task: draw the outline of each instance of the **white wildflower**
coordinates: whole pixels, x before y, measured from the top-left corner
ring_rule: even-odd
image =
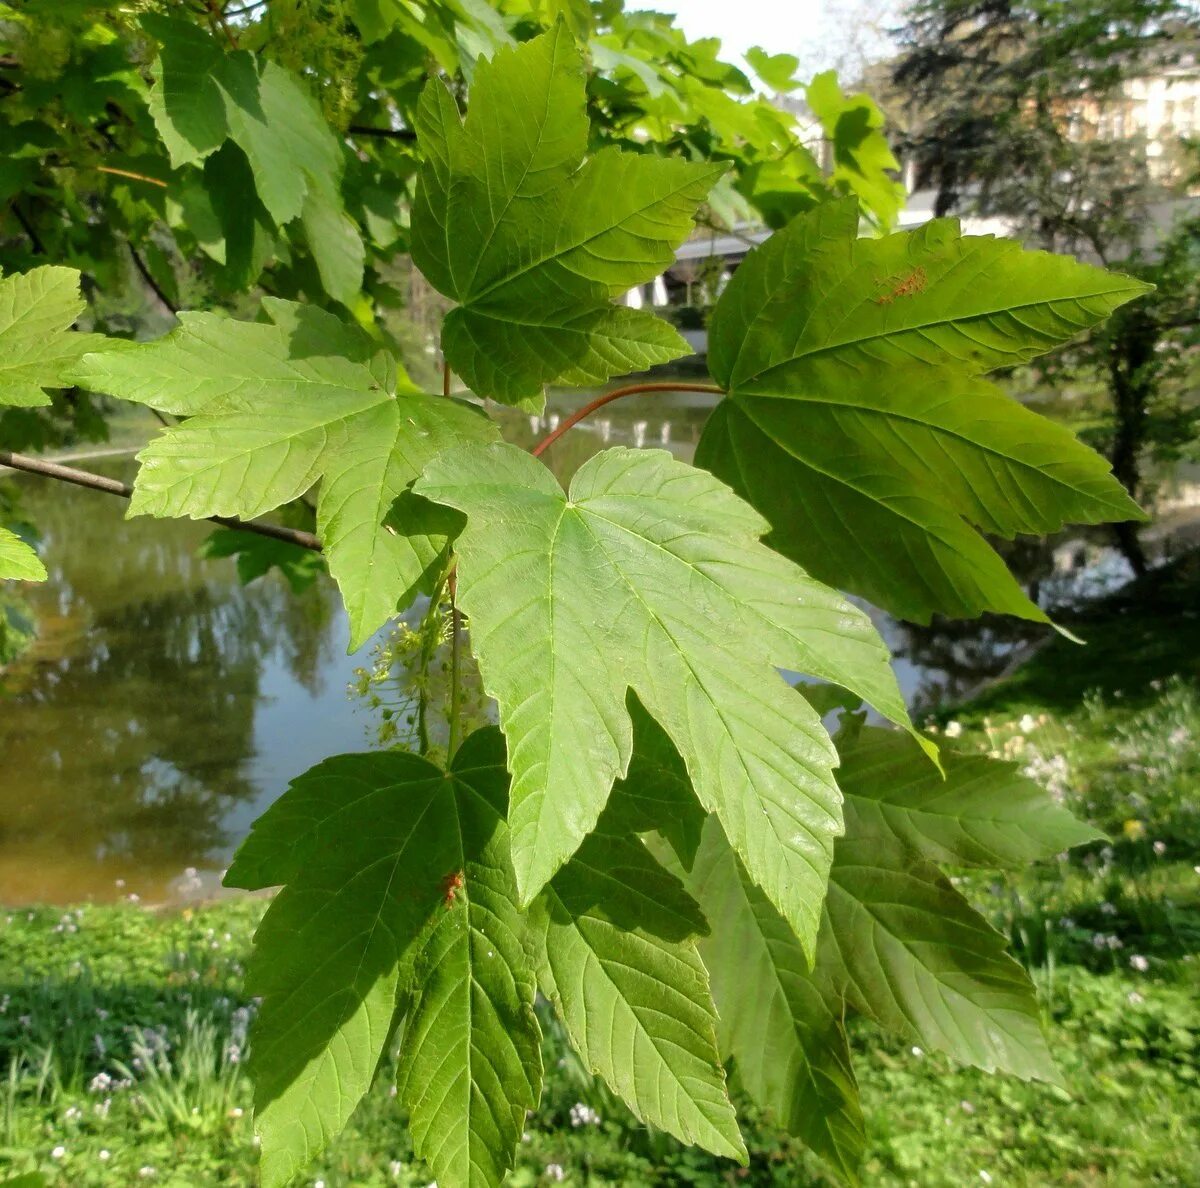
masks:
[[[144,1165],[139,1168],[138,1174],[139,1178],[146,1179],[154,1179],[157,1175],[157,1171],[155,1167],[150,1165]]]
[[[598,1125],[601,1119],[598,1113],[583,1103],[577,1103],[570,1108],[570,1119],[572,1127],[577,1128],[587,1125]]]
[[[67,1153],[65,1146],[59,1145],[52,1149],[50,1155],[52,1159],[59,1160],[63,1159]]]
[[[1131,955],[1129,962],[1131,967],[1135,970],[1143,973],[1148,971],[1149,967],[1149,961],[1145,956],[1139,955]]]
[[[565,1178],[565,1172],[562,1166],[556,1163],[552,1163],[545,1166],[545,1174],[548,1179],[557,1182],[562,1182]]]
[[[1152,847],[1155,855],[1160,857],[1166,853],[1167,847],[1166,843],[1160,840],[1156,840]]]
[[[963,727],[960,721],[955,720],[948,723],[945,728],[945,733],[946,737],[953,739],[960,737],[963,732]]]
[[[976,1111],[975,1107],[969,1100],[962,1100],[960,1103],[960,1109],[965,1113],[972,1116]]]
[[[912,1046],[911,1051],[912,1055],[917,1058],[921,1058],[925,1055],[923,1049],[918,1046]]]
[[[1138,1006],[1144,1004],[1145,1000],[1143,995],[1136,991],[1131,991],[1127,996],[1127,1000],[1130,1005]]]
[[[111,1152],[106,1149],[102,1149],[97,1153],[97,1158],[102,1162],[107,1162],[111,1157]]]
[[[1037,720],[1031,715],[1027,713],[1023,715],[1018,724],[1019,728],[1023,734],[1028,734],[1037,728],[1038,724]]]

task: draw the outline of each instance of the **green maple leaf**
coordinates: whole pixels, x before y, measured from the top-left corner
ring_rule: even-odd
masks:
[[[555,1006],[584,1065],[608,1084],[639,1118],[686,1142],[745,1162],[746,1152],[727,1093],[716,1041],[716,1017],[705,972],[694,939],[708,929],[697,905],[636,836],[623,831],[619,820],[607,811],[568,864],[558,872],[529,910],[542,990]]]
[[[979,377],[987,369],[1023,362],[1095,324],[1119,305],[1147,290],[1141,282],[989,237],[961,237],[953,220],[935,220],[919,230],[873,240],[857,239],[857,204],[838,201],[799,217],[748,257],[719,301],[710,326],[710,369],[729,394],[705,427],[696,461],[724,479],[760,510],[774,526],[768,542],[821,578],[860,594],[901,617],[926,623],[933,612],[967,618],[988,610],[1044,619],[978,532],[1048,534],[1068,522],[1091,523],[1141,517],[1100,457],[1080,444],[1067,429],[1029,411]]]
[[[444,556],[448,530],[443,517],[409,503],[410,517],[398,527],[390,509],[428,458],[446,446],[465,440],[491,440],[497,431],[477,410],[459,402],[420,393],[398,374],[394,360],[363,333],[314,308],[266,298],[271,323],[244,323],[213,314],[183,313],[178,328],[159,341],[86,357],[73,373],[80,383],[189,419],[163,433],[143,451],[129,515],[252,518],[299,497],[321,478],[316,523],[331,571],[341,588],[350,619],[352,651],[431,581]]]
[[[208,558],[235,557],[239,581],[245,586],[275,569],[282,573],[294,593],[300,593],[309,588],[325,568],[320,555],[297,545],[254,533],[228,528],[219,528],[208,537],[201,547],[201,555]]]
[[[1018,868],[1088,842],[1104,840],[1105,836],[1058,804],[1043,787],[1019,773],[1017,765],[983,756],[941,751],[944,776],[931,768],[926,757],[907,738],[892,730],[863,726],[849,746],[836,739],[842,762],[837,775],[847,801],[847,821],[853,813],[854,828],[863,836],[891,838],[933,862],[957,866]]]
[[[878,223],[885,227],[893,226],[907,198],[905,186],[892,178],[900,166],[883,132],[887,118],[867,94],[844,95],[834,70],[817,74],[805,90],[805,97],[813,113],[819,121],[832,150],[833,164],[830,177],[839,192],[849,191],[857,197],[863,208],[870,211]]]
[[[14,533],[0,525],[0,580],[44,581],[48,577],[44,566],[33,549]]]
[[[856,1010],[898,1034],[989,1072],[1001,1071],[1062,1084],[1042,1033],[1040,1012],[1032,985],[1021,966],[1007,954],[1005,939],[977,914],[934,865],[895,841],[862,833],[847,809],[847,833],[836,847],[817,955],[817,970],[823,982]]]
[[[814,970],[790,926],[749,877],[714,816],[704,821],[699,849],[686,872],[661,838],[651,838],[652,848],[680,877],[711,927],[699,942],[719,1016],[719,1050],[751,1097],[832,1164],[846,1180],[855,1180],[866,1139],[843,1023],[848,1010],[857,1010],[891,1030],[980,1067],[1057,1081],[1031,986],[1018,965],[1004,954],[1004,942],[938,872],[932,860],[988,867],[1022,865],[1101,836],[1053,802],[1049,794],[1006,763],[980,756],[943,753],[944,779],[911,740],[898,732],[857,724],[837,735],[840,783],[845,796],[845,837],[838,838]],[[639,830],[656,829],[676,816],[671,797],[660,798],[661,777],[654,773],[642,795],[630,782],[616,787],[606,817],[635,797]],[[682,760],[651,739],[657,771],[682,772]],[[647,737],[639,724],[637,746]]]
[[[1054,804],[1047,793],[1019,775],[1011,765],[976,756],[945,756],[946,781],[925,782],[919,766],[927,762],[916,748],[884,730],[865,728],[839,739],[846,833],[836,844],[815,970],[823,984],[882,1026],[979,1068],[1061,1083],[1042,1032],[1040,1012],[1028,976],[1006,952],[1005,941],[949,883],[929,858],[971,865],[1018,865],[1097,838],[1096,832]]]
[[[226,52],[207,32],[186,20],[148,13],[140,21],[162,46],[152,70],[156,83],[149,96],[149,109],[175,168],[203,161],[232,139],[246,155],[261,202],[276,224],[283,225],[299,217],[326,291],[337,300],[350,304],[360,288],[365,252],[358,230],[344,210],[339,192],[344,163],[342,148],[309,91],[284,68],[245,51]],[[244,227],[252,234],[254,213],[251,207],[243,212]],[[251,250],[239,247],[239,258]]]
[[[413,260],[434,286],[460,304],[445,318],[441,345],[448,362],[474,392],[511,403],[539,396],[546,383],[587,384],[689,354],[690,348],[673,328],[646,312],[612,305],[611,299],[656,276],[674,261],[674,250],[690,233],[694,211],[724,168],[607,149],[584,161],[588,136],[584,73],[578,50],[562,23],[550,32],[480,63],[470,94],[470,110],[464,124],[451,94],[439,80],[430,83],[421,97],[417,129],[425,163],[412,218]]]
[[[257,931],[246,987],[264,999],[251,1036],[257,1131],[262,1138],[262,1179],[267,1188],[286,1183],[339,1132],[369,1086],[399,1022],[401,1045],[399,1083],[419,1153],[447,1183],[477,1188],[499,1186],[518,1145],[526,1111],[535,1107],[541,1083],[540,1035],[533,1009],[534,978],[525,961],[504,823],[504,748],[497,731],[488,728],[465,741],[447,773],[419,757],[392,752],[334,757],[301,776],[257,823],[235,858],[225,882],[249,889],[284,884]]]
[[[746,873],[714,818],[708,818],[692,872],[683,879],[709,921],[711,932],[700,941],[700,955],[709,974],[718,1015],[721,1056],[733,1059],[736,1079],[759,1106],[770,1112],[780,1126],[801,1139],[849,1180],[854,1182],[867,1138],[839,998],[815,978],[792,930]]]
[[[486,691],[496,699],[509,747],[514,865],[523,902],[533,897],[594,827],[615,779],[627,772],[633,734],[625,696],[630,688],[681,751],[700,803],[718,814],[749,871],[811,947],[815,935],[834,838],[840,830],[840,797],[831,772],[836,758],[819,718],[804,699],[789,692],[775,667],[808,672],[857,690],[894,721],[908,721],[884,648],[866,616],[758,541],[766,526],[756,513],[710,476],[657,451],[608,450],[589,460],[574,478],[568,498],[546,467],[513,446],[451,449],[428,464],[414,492],[467,513],[467,526],[457,540],[459,603],[470,618],[472,643]]]
[[[0,279],[0,406],[35,407],[52,403],[44,389],[70,386],[66,373],[85,352],[96,350],[106,340],[100,335],[72,332],[71,327],[86,307],[79,290],[79,272],[71,268],[44,266]]]

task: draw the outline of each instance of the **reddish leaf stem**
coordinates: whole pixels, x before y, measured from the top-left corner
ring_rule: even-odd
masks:
[[[657,382],[628,385],[599,396],[570,415],[556,428],[535,445],[531,452],[534,457],[539,456],[569,430],[592,413],[607,404],[623,397],[650,392],[694,392],[722,394],[722,389],[715,385],[707,384],[667,382]]]

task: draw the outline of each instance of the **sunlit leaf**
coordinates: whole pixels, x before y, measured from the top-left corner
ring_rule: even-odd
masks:
[[[583,465],[566,496],[546,467],[513,446],[449,450],[429,463],[414,490],[466,513],[467,525],[457,542],[459,602],[470,618],[472,644],[487,692],[495,697],[509,746],[514,864],[523,901],[533,897],[594,827],[615,779],[628,769],[632,732],[625,691],[632,690],[680,750],[701,804],[718,814],[749,871],[812,949],[834,837],[840,832],[840,798],[832,773],[834,753],[818,717],[805,700],[789,691],[775,668],[807,671],[861,691],[896,721],[908,720],[883,647],[865,615],[757,541],[765,526],[759,516],[711,477],[656,451],[607,450]]]
[[[430,456],[452,443],[495,438],[497,430],[478,411],[462,403],[421,393],[398,374],[394,360],[362,332],[317,309],[269,299],[263,302],[272,323],[239,322],[213,314],[183,314],[180,327],[162,339],[116,353],[89,355],[75,372],[79,382],[189,419],[166,431],[142,451],[130,514],[203,518],[214,515],[252,518],[301,496],[321,478],[316,526],[332,573],[341,588],[350,618],[352,649],[359,647],[389,616],[430,585],[447,545],[444,531],[429,522],[384,526],[389,510]]]
[[[47,577],[46,570],[34,550],[18,536],[0,525],[0,580],[44,581]]]
[[[587,383],[662,363],[691,350],[673,328],[646,312],[612,305],[611,299],[663,272],[691,228],[694,212],[723,168],[606,149],[584,162],[588,131],[582,61],[565,25],[558,24],[551,32],[479,64],[465,124],[449,91],[436,79],[425,88],[417,130],[426,159],[413,215],[413,258],[438,290],[460,303],[445,320],[441,345],[449,364],[476,393],[510,402],[538,396],[547,382]]]
[[[107,343],[101,336],[70,331],[73,324],[86,307],[79,290],[79,273],[71,268],[44,266],[22,273],[0,278],[0,406],[35,407],[52,403],[44,389],[71,386],[65,372],[87,351],[95,351]]]
[[[698,907],[637,838],[625,832],[606,814],[572,859],[555,876],[530,909],[543,991],[553,1001],[586,1068],[603,1078],[639,1118],[681,1139],[723,1155],[745,1160],[746,1153],[728,1097],[716,1042],[716,1018],[705,969],[696,951],[695,937],[707,929]]]

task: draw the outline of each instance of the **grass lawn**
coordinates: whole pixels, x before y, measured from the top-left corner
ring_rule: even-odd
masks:
[[[1071,625],[1090,646],[1055,641],[1018,672],[970,704],[940,713],[935,727],[956,746],[1010,757],[1110,834],[1111,842],[1008,877],[959,876],[959,885],[1011,940],[1038,984],[1053,1046],[1070,1091],[957,1069],[938,1056],[862,1027],[852,1033],[871,1140],[864,1182],[926,1186],[982,1184],[1200,1184],[1200,612],[1196,559],[1151,576],[1137,593],[1111,599]],[[249,1085],[243,1073],[247,1025],[254,1009],[240,990],[252,930],[265,904],[248,898],[186,911],[152,912],[135,905],[0,912],[0,1180],[40,1171],[46,1185],[250,1185],[255,1183]],[[548,1086],[520,1151],[513,1185],[801,1185],[830,1183],[816,1161],[763,1118],[747,1113],[748,1169],[692,1152],[642,1128],[580,1068],[546,1018]],[[429,1172],[414,1161],[385,1077],[330,1154],[302,1183],[327,1186],[429,1185]]]

